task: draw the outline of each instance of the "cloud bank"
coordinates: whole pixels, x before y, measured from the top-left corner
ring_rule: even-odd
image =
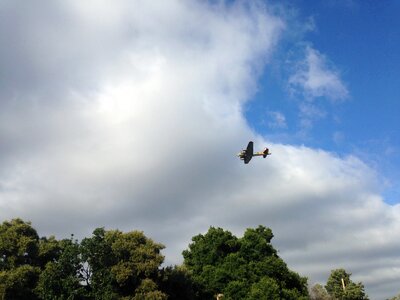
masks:
[[[298,63],[295,73],[289,78],[289,85],[292,89],[304,94],[306,98],[311,99],[321,97],[325,97],[335,101],[336,100],[341,100],[346,99],[349,95],[348,90],[340,78],[339,72],[329,65],[325,56],[315,49],[310,46],[306,47],[306,52],[304,61]]]
[[[256,91],[258,75],[268,67],[271,54],[286,28],[285,20],[269,11],[264,4],[187,1],[150,2],[146,1],[114,1],[112,7],[105,2],[77,1],[62,3],[46,1],[41,5],[5,1],[0,9],[3,16],[0,20],[0,74],[2,79],[0,86],[0,220],[20,217],[33,222],[40,234],[67,237],[71,232],[80,237],[88,236],[94,228],[102,226],[124,230],[141,229],[148,236],[166,245],[166,263],[181,263],[180,252],[186,248],[192,236],[207,231],[209,226],[220,226],[241,236],[246,227],[262,224],[271,227],[276,237],[273,242],[292,269],[310,278],[310,282],[325,282],[331,269],[341,267],[353,273],[354,280],[362,280],[372,298],[395,295],[400,276],[399,245],[395,240],[400,232],[400,207],[386,205],[380,196],[377,174],[356,157],[340,157],[317,149],[270,143],[249,128],[242,112],[244,105]],[[313,96],[337,94],[342,98],[348,93],[333,74],[324,69],[320,54],[309,48],[307,61],[310,67],[291,79]],[[245,166],[234,156],[251,138],[257,147],[270,146],[272,156]]]

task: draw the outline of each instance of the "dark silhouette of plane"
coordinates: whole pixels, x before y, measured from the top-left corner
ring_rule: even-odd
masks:
[[[253,143],[251,140],[248,144],[247,148],[242,150],[243,151],[239,152],[237,156],[242,160],[243,160],[245,164],[248,164],[254,155],[255,156],[261,156],[264,158],[265,158],[269,155],[271,155],[268,148],[265,148],[264,151],[260,152],[253,152]]]

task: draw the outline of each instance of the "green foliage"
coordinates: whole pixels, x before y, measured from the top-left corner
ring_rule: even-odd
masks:
[[[113,255],[109,240],[106,240],[104,228],[98,228],[93,231],[92,237],[83,239],[81,243],[81,250],[82,260],[87,263],[88,284],[90,281],[89,287],[91,294],[94,298],[101,299],[101,297],[105,297],[108,299],[117,299],[115,278],[112,276],[111,267],[117,263],[115,256]]]
[[[54,240],[51,241],[46,249],[50,249],[50,253],[53,251],[58,253],[50,255],[55,257],[55,259],[47,262],[44,269],[40,275],[37,287],[36,288],[36,293],[43,299],[78,299],[83,298],[85,294],[85,290],[81,283],[82,279],[81,270],[83,269],[80,254],[79,243],[71,239],[59,240],[56,247]]]
[[[23,265],[4,271],[0,271],[0,299],[37,299],[34,293],[34,289],[39,276],[40,268],[29,265]]]
[[[143,232],[135,231],[124,233],[117,230],[106,231],[103,227],[95,229],[92,237],[84,239],[80,245],[74,238],[57,241],[53,236],[40,238],[29,222],[25,222],[20,219],[15,219],[0,225],[0,299],[134,299],[167,299],[167,295],[159,289],[158,283],[168,280],[161,279],[160,268],[164,258],[160,253],[164,246],[154,242],[146,237]]]
[[[227,285],[224,290],[224,300],[241,300],[246,298],[247,296],[248,290],[248,286],[247,282],[244,281],[232,280]]]
[[[184,299],[189,300],[198,299],[199,290],[193,281],[191,276],[187,269],[183,266],[175,266],[173,267],[167,267],[160,270],[159,283],[160,288],[163,292],[167,294],[169,300],[175,300]]]
[[[259,282],[254,283],[251,287],[249,295],[247,298],[249,300],[279,300],[280,298],[280,289],[278,283],[273,279],[269,277],[262,277]]]
[[[36,230],[32,228],[30,222],[25,222],[20,219],[14,219],[9,222],[7,220],[0,225],[0,270],[8,270],[27,264],[36,264],[37,254],[38,256],[39,238]]]
[[[93,233],[92,238],[86,238],[82,241],[81,246],[82,259],[88,264],[88,273],[90,273],[89,288],[91,296],[95,298],[101,298],[105,295],[112,300],[121,297],[133,297],[136,292],[144,297],[143,290],[143,280],[152,280],[157,278],[158,274],[158,268],[162,263],[164,258],[160,253],[164,246],[154,242],[146,237],[143,232],[135,231],[125,233],[115,230],[105,231],[104,228],[97,228]],[[147,294],[162,296],[155,290],[150,290]]]
[[[36,285],[39,275],[41,269],[37,266],[38,262],[39,240],[36,230],[32,228],[30,222],[25,222],[20,219],[15,219],[3,222],[0,226],[0,299],[36,299],[33,290]]]
[[[335,269],[337,270],[332,270],[329,278],[325,287],[330,296],[334,299],[353,300],[363,300],[368,298],[364,291],[364,287],[362,283],[355,283],[350,280],[351,274],[346,272],[344,269]],[[342,278],[344,282],[345,287],[343,289]]]
[[[192,274],[194,281],[201,287],[203,292],[202,299],[213,299],[214,295],[221,293],[225,294],[225,299],[242,299],[259,297],[259,293],[268,293],[273,296],[277,293],[278,297],[285,295],[286,299],[297,299],[308,296],[307,285],[307,280],[296,273],[289,270],[270,242],[273,237],[272,230],[260,225],[257,229],[247,229],[243,237],[239,239],[223,229],[211,227],[205,235],[198,235],[193,238],[188,250],[183,251],[184,264]]]
[[[263,226],[260,226],[255,229],[248,228],[245,232],[243,237],[240,241],[240,253],[242,257],[248,261],[259,261],[269,256],[276,255],[276,251],[270,243],[273,237],[272,230]]]
[[[58,299],[73,300],[88,299],[178,300],[215,299],[217,294],[223,294],[226,300],[280,299],[293,300],[335,300],[361,300],[368,299],[364,292],[364,285],[352,282],[348,273],[342,269],[333,270],[324,289],[321,285],[315,285],[308,296],[307,279],[288,269],[287,265],[278,255],[271,243],[273,236],[271,229],[261,226],[247,229],[242,238],[237,238],[231,233],[220,228],[211,227],[206,234],[193,237],[188,249],[183,251],[184,265],[161,268],[164,258],[160,253],[164,246],[149,239],[140,231],[123,232],[116,230],[95,229],[91,237],[83,239],[81,243],[73,238],[58,240],[53,236],[40,238],[31,224],[20,219],[14,219],[0,224],[0,299]],[[345,289],[341,286],[344,279]]]
[[[204,236],[200,234],[192,238],[193,243],[189,245],[189,250],[182,251],[185,259],[185,264],[191,267],[196,273],[202,265],[218,265],[224,257],[230,253],[237,252],[240,246],[238,239],[229,232],[219,228],[210,227],[208,231]],[[195,255],[193,255],[193,248],[195,248]]]
[[[117,264],[112,267],[112,271],[115,275],[117,281],[120,285],[124,285],[137,282],[148,277],[152,277],[156,276],[159,267],[165,258],[159,253],[164,247],[163,245],[155,243],[150,239],[146,238],[143,232],[136,231],[125,233],[114,231],[110,233],[113,241],[111,245],[112,251],[117,260]]]
[[[44,237],[40,238],[39,243],[39,252],[37,260],[38,264],[41,268],[44,268],[47,262],[53,261],[57,260],[60,256],[62,252],[61,246],[59,241],[55,239],[54,235],[49,237],[49,238]]]
[[[150,279],[146,279],[141,280],[141,283],[135,291],[135,295],[133,299],[136,300],[164,300],[168,299],[168,296],[162,292],[156,289],[158,288],[157,284]]]

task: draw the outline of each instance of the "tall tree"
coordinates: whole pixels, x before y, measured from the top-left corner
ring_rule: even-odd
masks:
[[[154,242],[143,234],[143,232],[135,231],[124,233],[117,230],[113,230],[107,231],[102,228],[97,228],[93,233],[92,238],[85,238],[81,243],[82,258],[87,264],[88,269],[87,274],[90,274],[89,287],[91,291],[91,295],[96,298],[106,297],[109,299],[116,299],[122,297],[134,297],[136,293],[138,297],[151,297],[148,295],[159,295],[156,297],[162,297],[163,293],[153,287],[158,277],[158,270],[164,259],[160,252],[165,246]]]
[[[93,231],[92,237],[88,238],[84,238],[81,242],[81,249],[82,259],[86,264],[86,274],[88,274],[87,280],[91,295],[95,298],[101,298],[102,296],[109,299],[117,299],[117,286],[116,281],[111,272],[111,267],[117,263],[117,260],[112,251],[110,238],[106,238],[106,231],[102,228],[98,228]]]
[[[35,229],[32,227],[30,222],[25,222],[20,219],[15,219],[3,222],[0,226],[0,270],[8,270],[20,266],[28,264],[35,264],[38,256],[39,244],[39,237]]]
[[[276,251],[270,243],[273,236],[271,229],[261,226],[253,229],[247,229],[242,238],[237,238],[228,231],[218,228],[211,227],[205,235],[200,234],[192,238],[192,242],[187,250],[183,251],[184,264],[192,274],[194,281],[201,286],[203,292],[202,299],[213,299],[216,294],[223,293],[226,299],[255,299],[261,294],[288,299],[301,299],[308,296],[306,285],[308,280],[289,270],[283,260],[278,256]]]
[[[184,264],[192,274],[193,278],[201,287],[201,298],[205,299],[214,297],[214,295],[222,291],[227,282],[226,278],[232,275],[229,275],[228,267],[221,267],[221,265],[225,263],[227,256],[236,252],[241,248],[237,238],[227,231],[225,231],[221,228],[211,227],[205,235],[200,234],[192,238],[193,243],[190,244],[188,250],[183,251],[184,260]]]
[[[361,282],[355,283],[350,279],[351,273],[347,273],[344,269],[336,269],[332,270],[329,278],[325,287],[328,292],[334,299],[353,300],[363,300],[368,298],[364,291],[364,286]]]
[[[39,239],[37,232],[32,226],[30,222],[25,222],[20,219],[15,219],[3,222],[0,226],[0,299],[35,299],[36,297],[33,291],[37,283],[40,272],[38,265]]]
[[[55,240],[51,239],[47,249],[51,252],[58,250],[53,260],[47,262],[44,269],[40,274],[38,284],[35,291],[40,297],[42,299],[80,299],[84,298],[86,293],[85,288],[81,283],[83,280],[82,269],[83,271],[83,266],[78,242],[71,237],[71,239],[65,239],[57,242],[57,246],[53,245]]]

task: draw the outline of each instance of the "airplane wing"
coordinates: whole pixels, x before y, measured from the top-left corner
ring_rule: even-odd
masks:
[[[251,140],[248,144],[246,151],[246,153],[244,159],[244,163],[246,164],[250,163],[249,162],[253,156],[253,143]]]

